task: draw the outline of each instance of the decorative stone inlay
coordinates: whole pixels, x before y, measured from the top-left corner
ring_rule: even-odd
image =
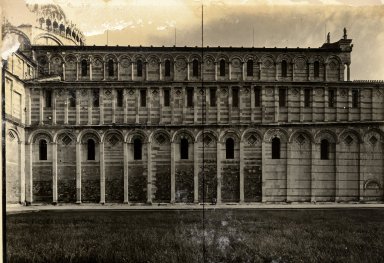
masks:
[[[269,68],[272,67],[273,63],[269,60],[267,60],[263,63],[265,67],[265,68]]]
[[[175,89],[174,93],[178,98],[181,94],[181,89],[177,88],[179,89]]]
[[[200,95],[204,95],[205,91],[204,93],[204,89],[200,89],[199,92]]]
[[[165,136],[162,134],[161,134],[157,136],[156,139],[157,144],[162,145],[166,140]]]
[[[299,145],[303,145],[305,142],[305,137],[301,134],[297,137],[296,141]]]
[[[203,140],[203,143],[207,146],[211,144],[212,140],[210,136],[205,136]]]
[[[105,96],[109,98],[111,97],[112,93],[113,92],[109,89],[106,89],[104,92]]]
[[[116,135],[111,135],[108,141],[112,146],[116,145],[119,141],[119,137],[118,139]]]
[[[239,59],[234,59],[232,62],[233,69],[234,68],[239,68],[241,64]]]
[[[213,65],[213,62],[209,57],[205,62],[206,65],[209,66]]]
[[[12,141],[15,139],[15,136],[13,132],[9,131],[8,135],[11,142]]]
[[[329,63],[329,68],[332,70],[336,70],[337,68],[337,64],[336,63],[332,61],[333,62]]]
[[[315,91],[316,95],[319,96],[323,95],[323,89],[319,88],[318,87]]]
[[[344,142],[348,145],[349,145],[353,142],[353,138],[349,135],[345,138]]]
[[[292,91],[292,95],[295,96],[297,96],[299,92],[298,93],[298,89],[294,88]]]
[[[246,95],[249,94],[249,88],[247,86],[245,89],[244,87],[244,92]]]
[[[155,59],[153,57],[150,61],[150,63],[152,66],[156,66],[158,63],[159,62]]]
[[[120,64],[121,64],[122,67],[129,67],[129,60],[127,59],[122,59]]]
[[[40,65],[46,65],[47,63],[47,61],[45,57],[40,57],[39,60],[38,59]]]
[[[379,89],[376,90],[376,95],[377,97],[381,97],[383,95],[383,91]]]
[[[58,64],[62,63],[61,62],[61,59],[59,57],[55,57],[53,60],[53,63]]]
[[[71,136],[65,135],[62,139],[61,141],[63,143],[61,144],[68,145],[72,142],[72,139],[69,137]]]
[[[84,96],[88,96],[88,91],[85,89],[81,89],[81,93],[80,91],[81,95],[81,96],[86,97]]]
[[[347,90],[346,89],[342,89],[340,90],[340,94],[342,97],[346,97],[347,95]]]
[[[159,92],[158,91],[157,89],[153,89],[152,92],[152,96],[155,97],[157,96]]]
[[[269,96],[273,94],[273,89],[271,88],[267,88],[266,90],[266,94],[269,95]]]
[[[220,88],[222,89],[220,90],[222,95],[224,96],[227,95],[228,91],[226,87],[222,87],[224,88]]]
[[[374,135],[370,137],[372,138],[369,139],[369,142],[373,145],[375,145],[378,141],[378,140]]]
[[[102,61],[99,59],[95,59],[93,64],[98,67],[102,65]]]
[[[186,60],[181,59],[177,59],[179,60],[176,60],[176,68],[178,71],[182,71],[186,69],[187,65],[185,61]]]
[[[253,145],[257,143],[258,140],[256,136],[252,134],[252,135],[249,136],[247,140],[249,145]]]
[[[128,92],[129,95],[131,96],[135,94],[135,91],[133,89],[129,89]]]

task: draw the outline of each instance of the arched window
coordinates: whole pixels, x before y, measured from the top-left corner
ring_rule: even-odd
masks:
[[[247,76],[253,76],[253,60],[248,60],[247,63]]]
[[[328,140],[324,139],[322,140],[321,141],[321,160],[328,160],[329,158],[329,144]]]
[[[192,72],[193,70],[192,75],[193,77],[197,77],[198,75],[198,65],[199,67],[198,62],[198,60],[196,59],[193,60],[193,63],[192,68],[193,68]]]
[[[226,60],[222,59],[220,61],[220,76],[225,76],[225,69],[226,71],[225,66],[225,61]]]
[[[272,159],[280,159],[280,139],[276,137],[272,139]]]
[[[314,64],[314,75],[315,79],[317,77],[319,77],[320,73],[320,66],[319,61],[315,61]]]
[[[81,75],[84,76],[82,77],[87,76],[87,62],[84,58],[81,62]]]
[[[281,63],[282,77],[287,77],[287,63],[284,59]]]
[[[165,76],[168,77],[170,76],[171,68],[170,70],[171,66],[170,60],[165,60]]]
[[[47,160],[47,144],[46,140],[40,140],[39,145],[39,160]]]
[[[183,137],[180,141],[180,159],[188,159],[189,155],[188,157],[189,146],[188,139],[184,138]]]
[[[141,139],[137,138],[135,139],[134,140],[134,160],[142,160],[142,143]]]
[[[143,69],[142,61],[141,60],[137,60],[137,75],[138,77],[142,77]]]
[[[111,58],[108,62],[108,75],[111,76],[109,77],[114,76],[114,62]]]
[[[226,159],[234,159],[234,140],[232,138],[228,138],[226,141]]]
[[[87,160],[95,160],[95,141],[92,139],[88,139],[87,144]]]

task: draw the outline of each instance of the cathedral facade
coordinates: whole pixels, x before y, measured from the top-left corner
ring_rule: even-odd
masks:
[[[39,42],[13,54],[4,69],[6,134],[6,183],[7,203],[128,203],[132,204],[193,203],[319,202],[383,201],[384,165],[383,145],[384,133],[384,83],[377,81],[350,81],[350,70],[352,46],[346,30],[340,40],[331,44],[330,39],[319,48],[172,47],[86,46],[79,39],[79,45],[43,45]]]

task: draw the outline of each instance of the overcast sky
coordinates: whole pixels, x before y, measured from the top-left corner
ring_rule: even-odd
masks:
[[[215,46],[296,47],[319,47],[324,43],[326,32],[331,32],[331,42],[339,40],[342,36],[344,26],[348,31],[348,37],[353,39],[354,48],[352,54],[351,74],[353,79],[384,79],[384,6],[382,0],[344,0],[204,0],[72,0],[0,0],[5,9],[6,15],[13,24],[30,23],[36,19],[25,9],[25,3],[53,3],[61,6],[69,19],[73,21],[85,34],[87,45],[107,45],[107,29],[108,31],[108,45],[137,45],[170,46],[175,44],[175,29],[176,31],[176,46],[190,46],[201,45],[201,4],[204,3],[204,45]]]

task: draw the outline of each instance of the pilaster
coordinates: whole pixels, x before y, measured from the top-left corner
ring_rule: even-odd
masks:
[[[101,141],[99,146],[100,154],[100,203],[103,204],[105,203],[105,162],[104,147],[104,143],[105,142]]]
[[[81,153],[81,142],[77,142],[76,145],[76,203],[79,204],[81,203],[81,160],[82,162]]]

